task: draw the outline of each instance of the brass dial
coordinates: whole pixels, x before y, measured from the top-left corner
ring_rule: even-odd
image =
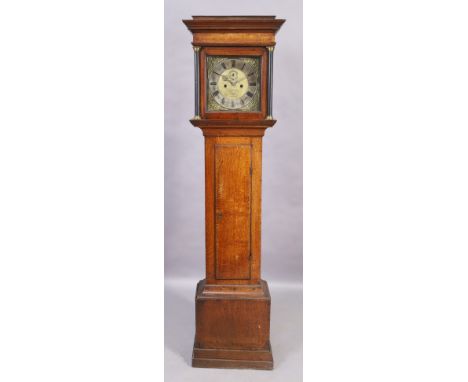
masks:
[[[260,61],[259,57],[218,57],[208,56],[208,111],[218,110],[233,111],[259,111],[260,103]]]

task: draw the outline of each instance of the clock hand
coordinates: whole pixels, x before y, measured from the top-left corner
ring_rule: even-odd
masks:
[[[231,86],[233,86],[238,82],[233,82],[228,76],[222,75],[222,79],[225,81],[229,82]]]
[[[232,84],[234,85],[238,84],[237,83],[246,79],[245,75],[244,77],[239,79]]]

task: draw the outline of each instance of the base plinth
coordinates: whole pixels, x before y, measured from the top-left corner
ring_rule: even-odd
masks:
[[[211,368],[225,368],[248,369],[254,369],[273,370],[273,359],[270,345],[268,342],[268,348],[263,350],[239,350],[217,349],[199,349],[194,346],[192,358],[192,367]]]
[[[197,285],[196,302],[196,330],[192,361],[192,367],[223,368],[238,368],[261,369],[269,370],[273,368],[273,360],[269,338],[270,330],[270,296],[267,283],[261,279],[260,284],[250,285],[220,285],[206,284],[205,280],[201,280]]]

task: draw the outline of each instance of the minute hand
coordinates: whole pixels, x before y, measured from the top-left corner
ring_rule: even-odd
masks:
[[[239,82],[248,79],[244,76],[243,78],[238,79],[234,82],[231,84],[235,85]]]
[[[228,77],[229,76],[222,75],[222,79],[225,81],[229,82],[231,86],[233,86],[237,83],[235,82]]]

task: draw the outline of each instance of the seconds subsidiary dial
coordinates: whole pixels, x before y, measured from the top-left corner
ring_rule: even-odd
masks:
[[[208,111],[220,110],[233,111],[258,111],[260,106],[260,94],[259,57],[218,57],[208,56]]]

